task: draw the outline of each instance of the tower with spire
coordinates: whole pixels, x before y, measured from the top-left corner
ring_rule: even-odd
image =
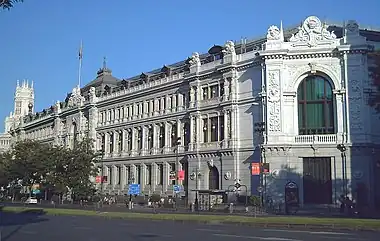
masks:
[[[18,123],[21,117],[28,115],[30,113],[34,113],[34,85],[32,80],[29,84],[29,80],[23,80],[21,84],[19,80],[17,80],[17,84],[15,93],[14,98],[14,110],[10,114],[5,120],[5,134],[9,131],[11,127]]]

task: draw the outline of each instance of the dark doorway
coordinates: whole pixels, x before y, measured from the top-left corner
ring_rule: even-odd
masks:
[[[309,157],[307,158],[303,158],[303,182],[304,204],[332,204],[332,191],[331,168],[331,157]]]
[[[208,168],[211,170],[209,172],[209,190],[218,190],[219,188],[219,173],[218,169],[214,166]]]

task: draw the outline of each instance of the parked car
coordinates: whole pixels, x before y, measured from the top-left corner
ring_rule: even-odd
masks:
[[[29,197],[25,202],[25,204],[37,204],[38,202],[36,198],[34,197]]]

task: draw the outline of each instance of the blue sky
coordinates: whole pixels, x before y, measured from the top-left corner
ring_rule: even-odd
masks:
[[[0,10],[0,25],[1,29],[0,80],[2,85],[0,99],[0,133],[3,129],[3,120],[13,109],[13,96],[17,79],[35,80],[36,111],[51,105],[57,100],[63,100],[78,82],[78,51],[81,38],[84,44],[82,78],[85,84],[95,78],[97,69],[102,66],[103,56],[107,56],[107,62],[116,77],[123,78],[129,77],[185,59],[194,51],[205,52],[214,44],[222,44],[227,40],[239,40],[242,36],[250,38],[263,36],[271,24],[279,25],[282,19],[284,27],[297,25],[309,15],[316,15],[322,20],[332,20],[337,23],[353,18],[363,25],[380,27],[379,11],[380,7],[380,0],[361,0],[359,6],[356,0],[319,0],[315,1],[287,0],[258,1],[252,0],[176,0],[58,0],[25,0],[25,3],[18,4],[10,11]]]

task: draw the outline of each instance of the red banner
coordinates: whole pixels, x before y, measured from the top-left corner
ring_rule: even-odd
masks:
[[[183,181],[185,178],[185,171],[184,170],[180,170],[179,172],[178,170],[178,180]]]
[[[107,176],[102,176],[104,177],[100,176],[96,176],[96,180],[95,178],[96,183],[101,183],[104,182],[102,183],[107,182]]]
[[[260,163],[252,163],[251,168],[252,175],[260,175]]]

